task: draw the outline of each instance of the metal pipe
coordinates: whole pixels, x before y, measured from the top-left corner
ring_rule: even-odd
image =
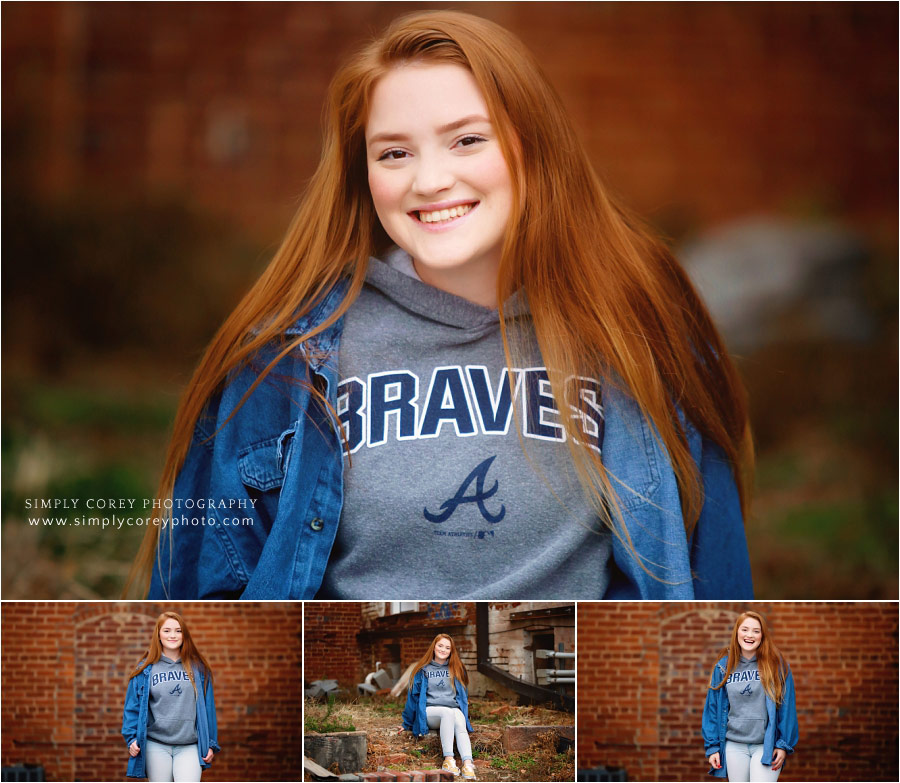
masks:
[[[551,650],[546,650],[540,649],[534,652],[538,659],[575,659],[577,653],[573,652],[558,652]]]
[[[559,708],[569,711],[574,711],[575,703],[574,697],[562,694],[554,690],[520,680],[490,662],[489,649],[489,618],[487,602],[476,602],[476,648],[477,668],[479,672],[521,695],[525,697],[533,703],[551,702]]]

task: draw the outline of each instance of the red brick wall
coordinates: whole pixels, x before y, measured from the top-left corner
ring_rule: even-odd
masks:
[[[568,107],[599,169],[637,211],[699,224],[759,210],[822,209],[891,221],[896,217],[897,7],[889,3],[553,3],[448,3],[495,20],[518,34],[537,55]],[[10,4],[3,8],[4,148],[9,177],[33,183],[49,194],[103,187],[117,194],[168,190],[244,223],[270,241],[284,230],[295,197],[318,161],[320,109],[328,80],[345,54],[402,12],[435,7],[424,3],[172,4]]]
[[[380,619],[375,611],[379,604],[354,602],[306,602],[304,607],[305,680],[334,678],[351,691],[374,669],[376,663],[400,662],[405,667],[423,655],[432,638],[439,632],[448,631],[456,639],[463,663],[475,667],[474,623],[475,612],[473,603],[420,602],[420,612],[391,615]],[[467,617],[471,619],[472,640],[463,637]],[[374,629],[384,630],[385,634],[367,634],[364,639],[361,633]]]
[[[361,604],[357,602],[314,602],[304,604],[304,680],[309,682],[319,679],[336,679],[345,687],[351,688],[355,693],[355,685],[362,680],[360,674],[362,669],[356,637],[361,627]]]
[[[898,607],[896,603],[691,603],[661,603],[579,604],[578,611],[578,767],[591,768],[600,765],[626,767],[630,780],[699,780],[706,772],[700,726],[709,673],[720,649],[727,643],[738,612],[750,607],[765,615],[775,640],[792,666],[796,686],[800,741],[782,776],[784,780],[898,780],[897,739]]]
[[[222,750],[203,780],[299,780],[302,761],[297,737],[301,729],[301,614],[299,605],[284,603],[247,604],[227,603],[58,603],[3,603],[2,608],[3,648],[2,765],[43,764],[48,780],[124,780],[128,756],[120,733],[127,676],[148,646],[158,613],[171,609],[183,615],[195,642],[213,668],[219,739]]]

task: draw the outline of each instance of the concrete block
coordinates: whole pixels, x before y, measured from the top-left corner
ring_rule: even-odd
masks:
[[[569,739],[574,742],[575,736],[574,726],[560,725],[556,726],[508,726],[503,735],[503,745],[505,752],[521,751],[526,749],[536,740],[538,735],[550,731],[555,731],[562,737]]]
[[[357,773],[365,766],[367,749],[367,735],[363,730],[355,732],[338,732],[323,734],[312,734],[304,736],[304,746],[305,754],[318,764],[326,769],[337,763],[342,773]]]
[[[379,689],[389,689],[394,685],[394,681],[388,673],[384,669],[380,669],[375,672],[372,679],[377,683]]]
[[[394,681],[396,682],[400,677],[402,673],[402,665],[398,662],[392,662],[385,665],[385,667]]]

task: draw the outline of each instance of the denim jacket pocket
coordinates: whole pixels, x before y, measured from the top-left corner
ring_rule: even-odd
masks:
[[[284,481],[283,458],[282,454],[283,436],[279,436],[249,445],[241,450],[238,455],[238,469],[243,485],[261,492],[266,492],[281,487]]]

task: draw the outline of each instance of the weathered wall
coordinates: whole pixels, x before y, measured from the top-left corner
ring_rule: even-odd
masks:
[[[461,657],[470,674],[470,692],[476,696],[490,690],[506,696],[513,695],[491,680],[477,673],[476,626],[476,611],[474,602],[419,602],[418,611],[391,614],[385,602],[306,602],[305,607],[305,669],[307,680],[332,677],[351,690],[379,663],[397,662],[403,670],[422,656],[437,633],[448,633],[455,641]],[[533,654],[530,648],[536,635],[553,636],[553,649],[574,652],[574,618],[557,616],[512,619],[511,615],[529,610],[545,610],[573,604],[562,602],[489,602],[490,652],[492,661],[515,676],[534,682]]]

